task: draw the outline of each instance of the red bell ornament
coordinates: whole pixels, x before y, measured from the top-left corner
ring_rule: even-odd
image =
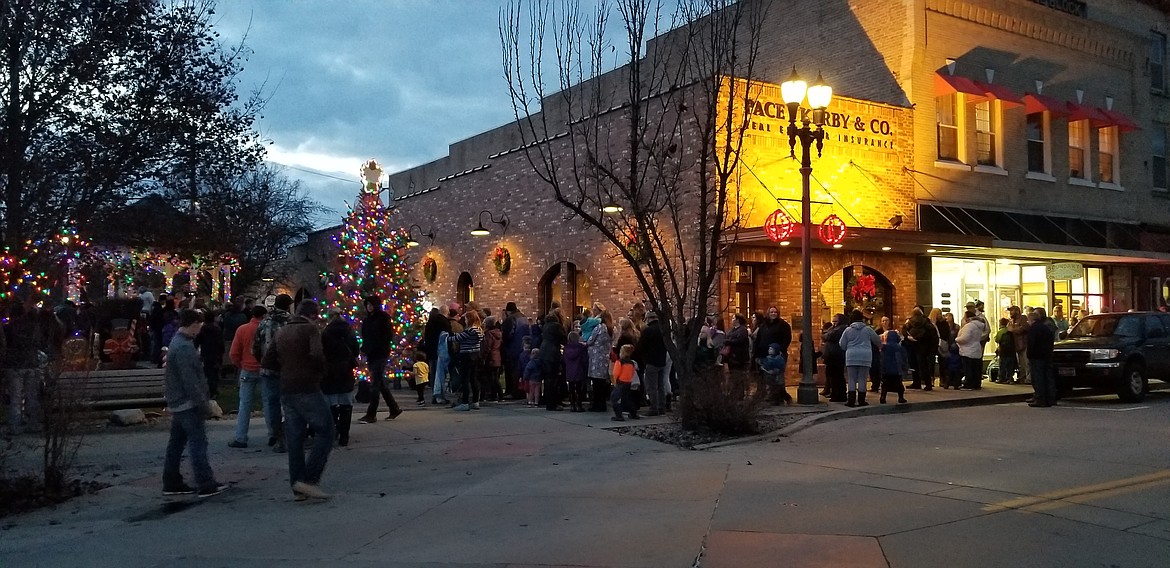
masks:
[[[819,237],[826,245],[835,245],[841,243],[844,239],[847,233],[847,227],[844,221],[835,214],[831,214],[830,216],[826,217],[819,227]]]
[[[764,232],[773,242],[777,242],[789,239],[792,235],[796,225],[792,218],[782,209],[777,209],[767,218],[764,224]]]

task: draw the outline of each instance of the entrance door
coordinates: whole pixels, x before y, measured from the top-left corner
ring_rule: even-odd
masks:
[[[469,302],[474,300],[474,287],[471,275],[467,272],[462,272],[459,276],[457,283],[457,300],[460,305],[464,305]]]
[[[547,270],[538,283],[538,305],[539,315],[547,314],[553,301],[559,302],[562,306],[561,310],[562,314],[571,317],[590,307],[592,303],[590,286],[587,277],[579,271],[575,264],[571,262],[561,262],[553,265]],[[562,266],[565,272],[562,276]]]

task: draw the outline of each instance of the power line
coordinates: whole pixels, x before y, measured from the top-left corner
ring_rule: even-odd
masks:
[[[339,177],[322,173],[312,170],[284,164],[279,164],[283,167],[318,176],[340,181],[356,183],[361,183],[356,180]]]

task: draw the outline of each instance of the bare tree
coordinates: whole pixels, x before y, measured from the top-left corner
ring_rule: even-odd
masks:
[[[667,345],[682,383],[690,376],[702,314],[717,300],[727,249],[744,219],[744,206],[735,179],[749,115],[745,110],[754,89],[752,80],[766,3],[725,0],[684,0],[669,11],[664,0],[603,0],[588,14],[576,0],[515,0],[500,16],[503,65],[527,158],[541,180],[553,190],[557,201],[610,242],[631,268],[631,273],[674,340]],[[607,72],[604,59],[617,51],[621,41],[625,63]],[[620,30],[611,33],[609,24],[616,16]],[[555,69],[555,82],[545,79]]]

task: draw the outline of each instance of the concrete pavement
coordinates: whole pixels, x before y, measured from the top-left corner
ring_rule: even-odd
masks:
[[[856,476],[757,456],[759,443],[694,453],[614,431],[607,414],[548,412],[515,404],[485,404],[484,410],[467,412],[411,407],[397,420],[353,426],[351,446],[334,451],[322,485],[336,495],[328,502],[294,503],[286,481],[286,458],[261,446],[240,450],[226,448],[235,421],[209,422],[212,464],[220,480],[233,485],[226,493],[206,500],[163,498],[160,493],[161,454],[166,442],[166,425],[108,430],[90,436],[79,457],[80,477],[113,484],[110,488],[51,509],[0,520],[0,566],[270,566],[309,566],[337,560],[349,566],[494,566],[659,567],[774,566],[782,557],[786,566],[891,566],[874,538],[836,533],[832,518],[811,524],[805,510],[777,494],[776,479],[817,481],[798,485],[805,502]],[[789,435],[812,424],[845,417],[1017,401],[1027,396],[1025,387],[989,385],[982,391],[910,391],[908,408],[889,405],[850,409],[838,404],[773,409],[783,413],[812,412],[782,435]],[[779,528],[795,524],[803,528],[780,537],[760,532],[760,527]],[[949,519],[950,511],[932,516],[928,508],[917,512],[913,521]],[[921,483],[882,477],[867,483],[913,485]],[[253,440],[263,440],[262,419],[252,419]],[[882,502],[863,502],[860,511],[879,510]],[[973,512],[985,504],[969,500]]]

